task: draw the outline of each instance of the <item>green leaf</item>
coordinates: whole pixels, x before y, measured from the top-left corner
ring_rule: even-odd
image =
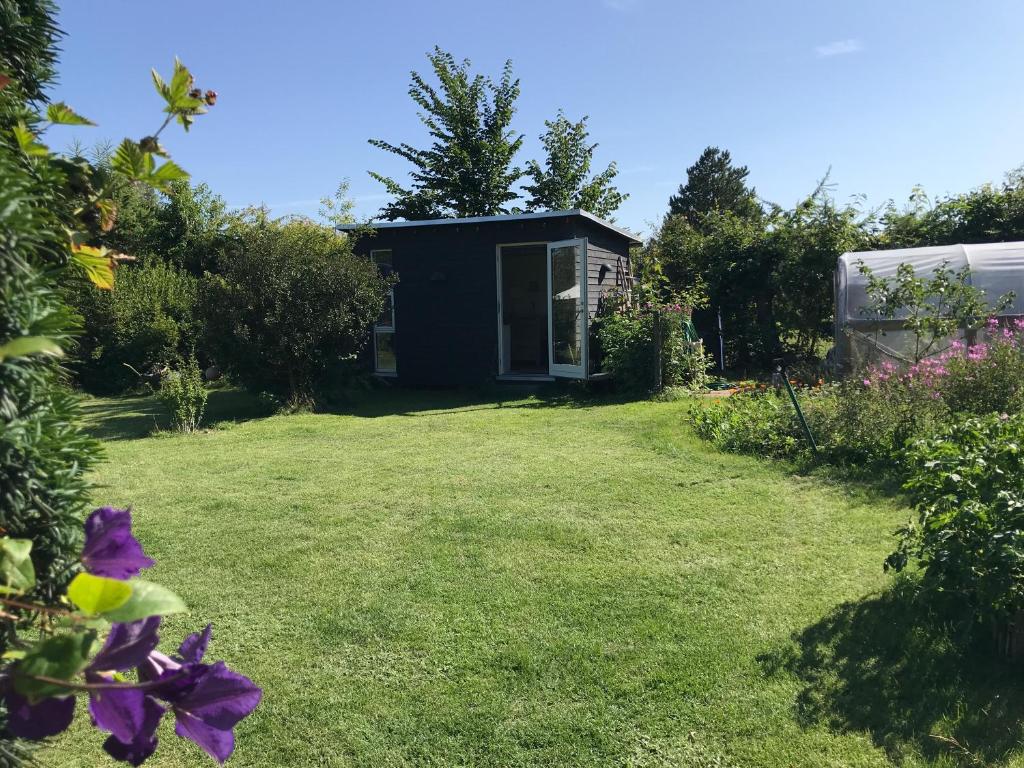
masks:
[[[5,536],[0,542],[0,578],[3,582],[0,592],[20,594],[32,589],[35,584],[35,572],[31,557],[32,541],[24,539],[12,539]]]
[[[92,246],[72,244],[71,249],[71,262],[83,270],[90,281],[99,288],[106,290],[112,289],[114,284],[113,263],[106,247],[97,248]]]
[[[156,615],[165,615],[187,611],[187,608],[183,601],[175,594],[169,590],[157,584],[139,579],[134,579],[127,582],[131,587],[131,596],[128,601],[118,608],[103,615],[112,622],[130,622]]]
[[[82,116],[77,113],[63,102],[56,102],[48,105],[46,112],[47,119],[52,123],[62,125],[94,126],[95,123]]]
[[[170,101],[170,92],[166,83],[156,69],[152,69],[151,73],[154,85],[157,91],[165,100]]]
[[[128,582],[105,577],[97,576],[87,573],[78,573],[67,588],[67,597],[84,613],[91,616],[106,614],[126,604],[134,591]]]
[[[153,161],[151,155],[143,151],[138,143],[126,138],[121,143],[111,160],[111,167],[116,172],[133,180],[145,181],[153,170]]]
[[[95,639],[95,632],[84,632],[54,636],[46,639],[27,652],[24,658],[13,667],[14,687],[17,692],[27,697],[34,703],[43,698],[70,693],[66,687],[53,683],[32,679],[31,676],[52,678],[59,680],[69,681],[86,666],[90,650]]]
[[[45,354],[59,357],[63,355],[63,351],[59,344],[51,338],[39,336],[20,336],[0,346],[0,361],[12,357],[26,357],[41,354]]]
[[[115,172],[134,180],[144,183],[160,191],[169,191],[170,182],[189,179],[188,173],[174,162],[169,160],[156,169],[152,153],[143,150],[140,144],[126,138],[119,147],[111,161],[111,165]]]
[[[150,183],[155,187],[162,190],[168,189],[171,182],[187,180],[190,176],[185,170],[172,161],[168,160],[156,169],[156,170],[150,177]]]
[[[14,126],[12,130],[20,148],[29,156],[45,156],[49,154],[49,148],[37,141],[36,135],[23,123]]]
[[[178,58],[175,58],[174,67],[171,82],[168,89],[170,94],[169,105],[176,108],[182,100],[189,97],[187,96],[192,81],[192,77],[189,71]]]

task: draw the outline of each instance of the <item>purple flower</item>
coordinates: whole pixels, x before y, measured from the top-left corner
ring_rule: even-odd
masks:
[[[28,699],[12,691],[8,691],[5,697],[7,712],[7,727],[11,734],[18,738],[33,740],[38,740],[52,736],[62,732],[68,728],[73,718],[76,698],[72,696],[46,698],[33,705]]]
[[[180,659],[174,659],[154,650],[139,671],[141,679],[153,682],[152,694],[167,702],[176,715],[176,734],[194,742],[222,764],[231,754],[234,748],[233,727],[256,708],[262,696],[262,691],[251,680],[229,669],[223,661],[209,665],[201,663],[213,629],[208,625],[203,632],[190,635],[179,647]]]
[[[106,688],[94,688],[89,695],[89,711],[96,726],[111,733],[103,747],[112,757],[138,766],[155,751],[157,743],[155,731],[165,709],[138,687],[112,687]],[[86,681],[94,685],[115,682],[109,672],[122,671],[141,666],[154,650],[159,640],[157,633],[161,620],[159,615],[135,622],[114,624],[103,646],[85,670]]]
[[[171,704],[176,716],[175,732],[180,736],[192,740],[209,754],[222,763],[230,756],[234,748],[233,727],[256,708],[263,692],[249,679],[228,669],[224,662],[218,662],[208,669],[191,690],[175,699]]]
[[[157,741],[155,734],[159,722],[166,710],[152,697],[144,696],[142,703],[142,718],[138,729],[131,740],[121,741],[113,734],[106,739],[103,746],[109,755],[115,759],[137,766],[141,765],[156,749]]]
[[[103,646],[90,663],[87,671],[122,671],[142,665],[151,652],[155,649],[159,641],[157,633],[161,620],[158,615],[134,622],[114,624]]]
[[[119,579],[127,579],[137,575],[144,568],[154,566],[154,561],[145,556],[141,546],[131,533],[131,515],[129,510],[120,510],[109,507],[103,507],[91,512],[85,524],[85,545],[82,552],[81,560],[87,571],[95,575]]]

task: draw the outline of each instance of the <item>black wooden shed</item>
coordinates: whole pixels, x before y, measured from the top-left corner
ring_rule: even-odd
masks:
[[[357,239],[355,250],[398,274],[391,302],[374,329],[371,360],[375,373],[412,385],[445,386],[500,381],[543,381],[558,377],[586,379],[598,373],[598,360],[590,352],[590,326],[603,295],[630,282],[630,247],[641,243],[635,235],[585,211],[577,210],[418,221],[381,222],[368,225],[372,233]],[[353,233],[356,225],[340,228]]]

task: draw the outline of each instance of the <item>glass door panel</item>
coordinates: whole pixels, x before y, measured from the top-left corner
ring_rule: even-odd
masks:
[[[587,312],[586,293],[586,248],[584,239],[548,243],[549,325],[549,366],[551,374],[579,378],[583,378],[585,374]]]

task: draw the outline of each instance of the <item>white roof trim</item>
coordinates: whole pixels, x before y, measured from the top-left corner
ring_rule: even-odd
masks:
[[[629,239],[638,244],[643,243],[638,236],[582,209],[570,209],[568,210],[486,216],[481,216],[458,218],[445,218],[425,220],[406,221],[369,222],[362,224],[346,224],[336,227],[342,231],[349,231],[364,227],[375,229],[395,228],[440,225],[455,225],[500,222],[510,222],[570,216],[580,216]]]

